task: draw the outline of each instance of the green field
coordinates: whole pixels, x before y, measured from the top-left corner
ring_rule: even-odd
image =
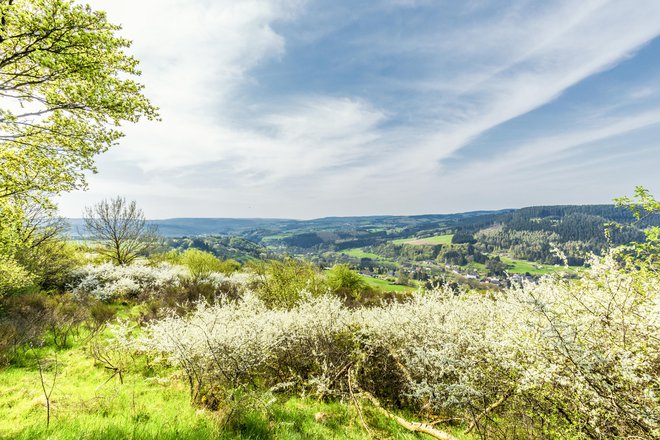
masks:
[[[473,261],[468,263],[466,267],[477,271],[481,273],[486,273],[487,271],[486,265],[482,263],[478,263]]]
[[[420,245],[430,245],[447,244],[451,244],[453,236],[453,234],[444,234],[446,235],[441,235],[423,238],[413,238],[401,239],[393,240],[392,243],[397,244]]]
[[[367,283],[370,286],[383,291],[392,292],[407,292],[417,290],[417,287],[406,286],[395,284],[388,281],[375,278],[365,275],[361,275],[362,277]]]
[[[368,258],[374,260],[384,260],[383,257],[373,253],[367,252],[362,248],[354,248],[352,249],[346,249],[339,252],[339,253],[350,256],[356,258]]]
[[[570,267],[568,269],[563,266],[547,265],[537,263],[523,260],[512,259],[504,256],[500,257],[503,262],[511,267],[507,269],[507,272],[514,274],[523,274],[528,273],[532,275],[545,275],[560,272],[574,272],[582,268]]]
[[[285,234],[278,234],[276,235],[270,235],[262,237],[262,241],[269,241],[280,240],[288,237],[291,235]]]
[[[565,272],[574,273],[586,269],[583,267],[578,267],[572,266],[567,269],[565,266],[546,265],[525,260],[514,259],[500,255],[500,259],[510,267],[506,271],[511,274],[527,274],[539,276],[556,273],[560,273]],[[473,269],[483,274],[487,273],[488,271],[485,264],[470,262],[466,267]]]
[[[363,402],[360,415],[355,406],[335,401],[320,402],[314,399],[283,395],[271,395],[255,396],[261,403],[247,404],[243,408],[232,411],[232,417],[228,419],[229,410],[212,411],[190,403],[187,384],[181,374],[173,369],[154,368],[140,358],[123,373],[123,383],[116,377],[111,378],[111,372],[95,362],[89,354],[88,347],[76,342],[72,348],[57,350],[51,347],[38,348],[36,353],[43,360],[46,389],[50,388],[55,370],[55,358],[57,359],[58,373],[51,397],[51,412],[50,427],[46,426],[46,404],[33,351],[26,352],[10,366],[0,368],[0,439],[40,439],[212,439],[369,439],[373,438],[420,439],[380,413],[367,402]],[[371,435],[362,427],[361,416],[370,425]]]

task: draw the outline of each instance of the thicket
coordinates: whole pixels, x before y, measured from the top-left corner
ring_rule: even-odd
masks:
[[[269,253],[268,249],[245,238],[237,236],[211,236],[209,237],[170,238],[165,241],[166,248],[182,252],[191,249],[195,249],[210,253],[223,260],[234,260],[244,264],[252,260],[268,258]]]
[[[414,296],[410,301],[369,308],[348,309],[335,297],[327,295],[302,297],[290,308],[274,308],[251,293],[236,301],[225,301],[214,305],[202,304],[189,316],[173,316],[151,323],[139,341],[129,342],[146,352],[161,356],[183,369],[188,378],[192,400],[215,408],[235,399],[236,393],[260,390],[283,391],[349,401],[354,396],[374,396],[389,408],[410,409],[426,420],[446,420],[489,438],[530,438],[569,435],[579,438],[621,438],[632,435],[651,437],[660,434],[660,413],[657,378],[660,372],[659,276],[650,269],[623,270],[613,254],[600,261],[594,261],[592,271],[580,280],[565,281],[549,279],[487,296],[476,294],[455,295],[453,291],[440,290]]]

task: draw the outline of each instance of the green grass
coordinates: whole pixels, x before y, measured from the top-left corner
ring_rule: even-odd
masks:
[[[100,366],[95,366],[92,358],[88,356],[82,346],[57,353],[59,372],[51,398],[52,408],[50,429],[46,430],[46,417],[45,400],[41,386],[38,370],[31,365],[30,356],[26,355],[27,365],[22,367],[10,367],[0,371],[0,438],[32,439],[49,437],[53,439],[111,438],[209,438],[218,435],[219,431],[212,417],[199,413],[188,402],[187,392],[178,379],[171,379],[164,382],[138,374],[126,374],[122,385],[117,377],[106,383],[110,376],[109,372]],[[45,374],[48,385],[52,380],[54,371],[52,367]],[[48,357],[52,358],[55,352],[51,352]]]
[[[441,235],[423,238],[418,239],[414,238],[401,239],[393,240],[392,243],[397,244],[420,245],[430,245],[447,244],[451,244],[453,236],[453,234],[444,234],[446,235]]]
[[[364,275],[361,275],[362,277],[367,283],[370,286],[383,291],[392,292],[406,292],[413,291],[417,289],[416,287],[406,286],[395,284],[388,281]]]
[[[487,272],[487,269],[485,264],[472,261],[468,263],[466,267],[477,271],[481,273],[483,273]]]
[[[271,235],[262,237],[262,241],[269,241],[280,240],[288,237],[291,235],[285,234],[274,234],[276,235]]]
[[[367,258],[376,261],[393,265],[399,268],[400,263],[391,259],[382,256],[374,253],[365,251],[364,248],[352,248],[339,251],[339,253],[358,259]]]
[[[528,273],[532,275],[544,275],[561,272],[566,272],[567,268],[563,266],[546,265],[524,260],[513,259],[506,257],[500,257],[504,263],[510,266],[506,271],[513,274],[523,274]],[[574,272],[579,268],[569,267],[567,272]]]
[[[7,439],[149,439],[373,439],[363,428],[355,405],[336,402],[325,402],[288,396],[280,396],[263,406],[248,407],[238,412],[227,422],[226,411],[215,412],[191,405],[186,384],[181,374],[175,371],[162,371],[151,377],[144,365],[126,374],[122,385],[116,377],[109,381],[110,373],[101,366],[94,364],[85,347],[75,344],[73,348],[57,351],[49,347],[36,350],[44,359],[57,357],[59,372],[51,398],[51,426],[46,429],[46,407],[38,372],[32,354],[23,355],[14,365],[0,369],[0,438]],[[423,438],[407,431],[366,403],[362,407],[363,414],[375,438],[411,440]],[[52,379],[54,371],[52,367],[45,371],[47,385]]]
[[[364,251],[364,248],[355,248],[351,249],[347,249],[340,251],[340,253],[356,258],[368,258],[374,260],[383,260],[384,258],[374,253]]]

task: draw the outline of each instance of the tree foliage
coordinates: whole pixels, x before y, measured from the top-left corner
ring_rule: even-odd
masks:
[[[646,226],[644,230],[645,236],[645,240],[641,242],[633,242],[622,248],[620,253],[624,258],[628,265],[645,270],[649,270],[657,273],[660,269],[660,226],[657,226],[657,220],[660,216],[660,202],[655,199],[645,187],[637,186],[633,197],[622,197],[615,200],[618,206],[627,208],[631,212],[635,219],[635,224],[639,225]],[[614,230],[620,229],[621,225],[609,225],[615,226]],[[608,229],[608,235],[612,233],[612,229]]]
[[[26,262],[30,253],[52,243],[50,239],[43,241],[45,229],[37,227],[38,237],[22,234],[32,225],[29,210],[36,206],[52,208],[52,195],[85,187],[85,172],[94,171],[94,157],[115,143],[122,135],[119,125],[125,121],[136,122],[141,118],[156,119],[158,113],[142,93],[143,86],[131,78],[140,74],[137,60],[126,52],[131,42],[117,34],[121,27],[108,22],[105,14],[69,0],[1,0],[0,5],[0,255],[2,259],[2,286],[15,285],[10,280],[28,280]],[[40,257],[27,264],[33,268],[39,266]],[[40,246],[32,243],[35,238]]]
[[[317,296],[327,292],[328,287],[323,276],[313,264],[288,257],[281,260],[275,260],[254,262],[249,266],[258,279],[256,292],[260,299],[272,307],[291,308],[307,295]]]
[[[3,104],[0,112],[0,198],[31,195],[45,202],[47,195],[84,187],[84,171],[94,170],[94,156],[106,150],[123,135],[118,126],[123,121],[137,122],[142,116],[156,118],[156,110],[142,94],[142,86],[129,77],[139,75],[138,61],[126,53],[131,41],[118,36],[119,26],[109,23],[105,14],[67,0],[18,0],[0,2],[0,94]]]

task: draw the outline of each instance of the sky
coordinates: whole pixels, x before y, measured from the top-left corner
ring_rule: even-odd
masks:
[[[615,197],[631,194],[638,184],[660,196],[660,0],[503,1],[450,0],[90,0],[93,8],[107,11],[110,21],[123,25],[121,35],[134,41],[130,52],[140,60],[145,93],[159,109],[163,121],[124,125],[125,138],[97,159],[98,173],[89,176],[89,189],[64,195],[59,200],[62,215],[79,218],[83,206],[118,195],[137,201],[149,218],[196,217],[247,217],[316,218],[325,216],[446,213],[552,204],[610,203]]]

